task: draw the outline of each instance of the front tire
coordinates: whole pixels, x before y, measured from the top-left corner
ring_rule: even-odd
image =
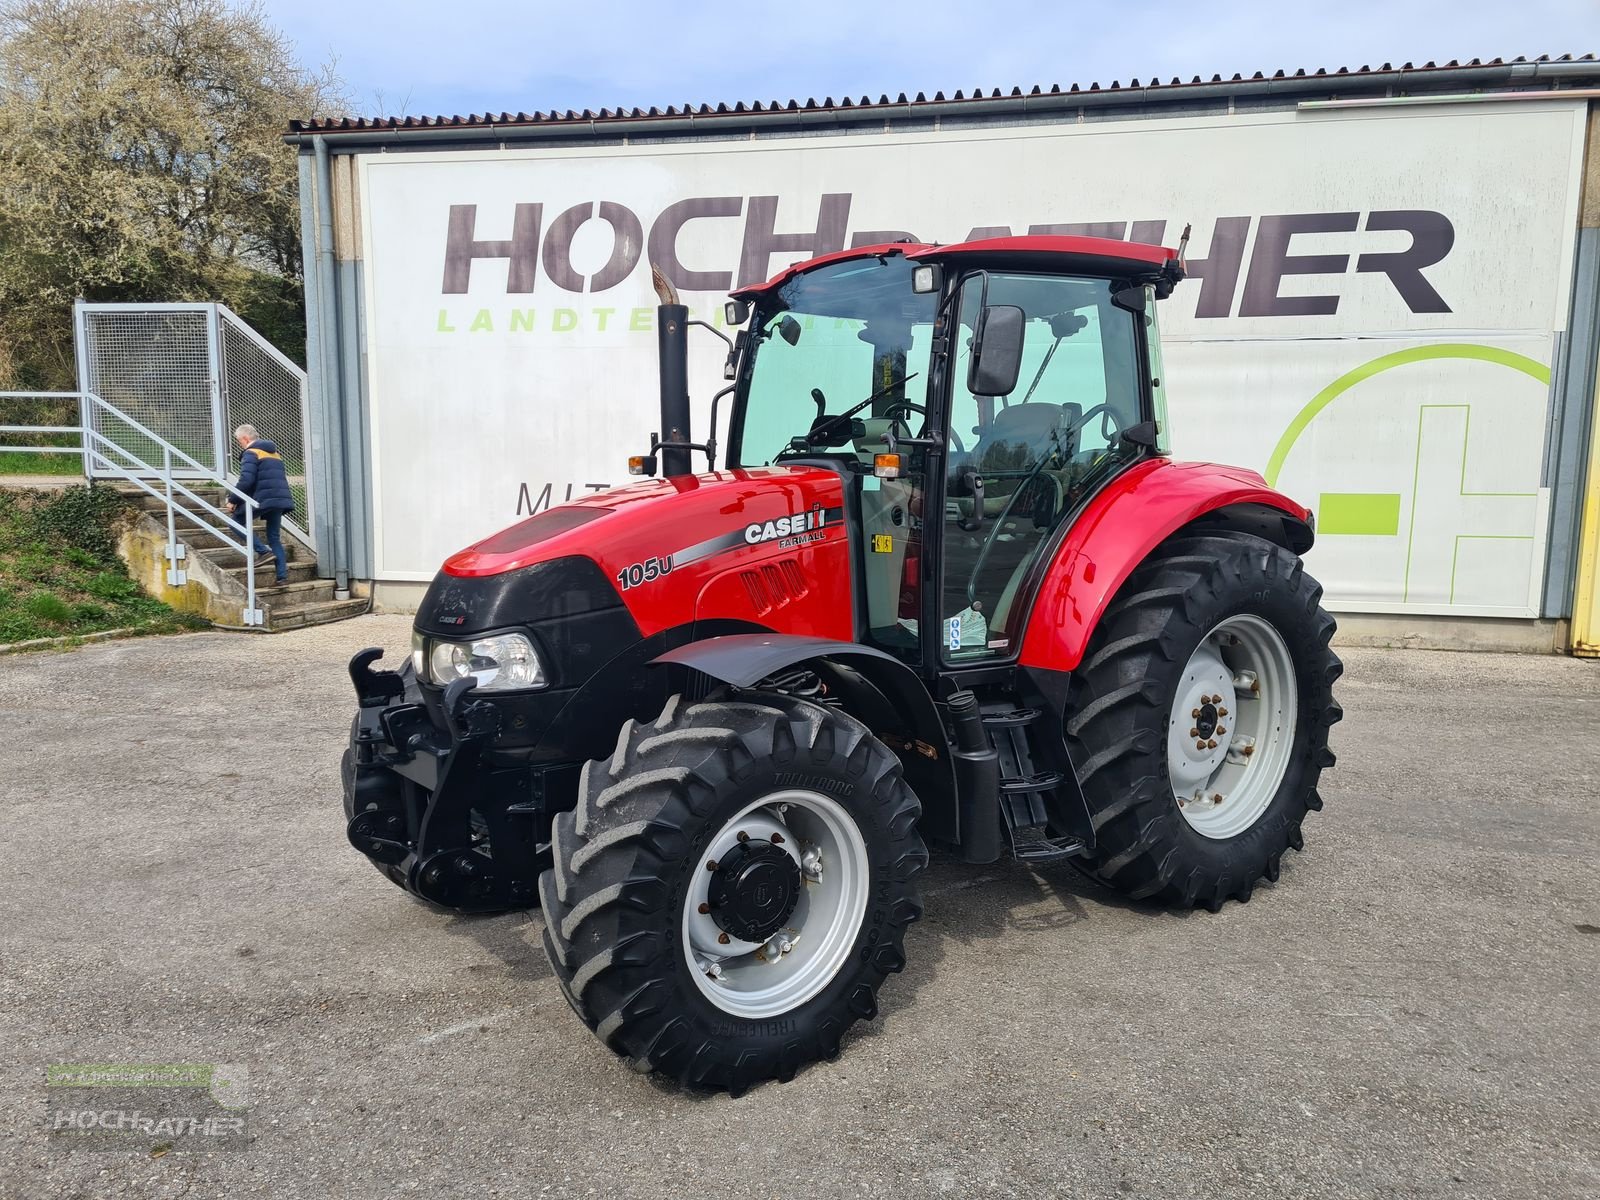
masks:
[[[1228,897],[1247,902],[1258,879],[1278,880],[1283,853],[1303,849],[1303,817],[1324,807],[1317,786],[1321,771],[1335,763],[1327,744],[1329,728],[1343,716],[1331,690],[1343,667],[1328,645],[1336,624],[1320,606],[1321,588],[1294,553],[1257,537],[1243,535],[1189,537],[1169,543],[1132,575],[1105,613],[1072,684],[1065,731],[1096,831],[1097,855],[1086,867],[1097,879],[1132,897],[1218,910]]]
[[[899,760],[860,723],[835,709],[774,693],[692,704],[675,696],[653,724],[626,723],[611,760],[586,764],[575,811],[556,816],[552,868],[539,878],[547,955],[564,994],[581,1019],[615,1052],[690,1085],[739,1092],[765,1078],[789,1079],[808,1061],[837,1055],[846,1028],[877,1013],[877,991],[887,976],[904,968],[904,931],[922,912],[914,881],[928,859],[916,829],[921,807],[903,780]]]

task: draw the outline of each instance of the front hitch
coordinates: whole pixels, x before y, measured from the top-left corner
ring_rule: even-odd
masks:
[[[348,783],[353,813],[346,829],[350,843],[375,862],[394,869],[390,877],[426,900],[463,911],[491,911],[535,905],[537,873],[548,852],[542,772],[524,764],[499,762],[491,747],[502,726],[498,705],[473,696],[476,679],[452,680],[439,699],[442,730],[424,703],[406,703],[406,678],[402,673],[372,669],[382,650],[368,647],[352,657],[348,670],[361,708],[353,736],[354,768]]]
[[[393,698],[403,696],[405,689],[403,680],[396,671],[372,671],[372,664],[382,657],[383,649],[371,646],[358,652],[348,663],[348,672],[362,708],[385,708]]]

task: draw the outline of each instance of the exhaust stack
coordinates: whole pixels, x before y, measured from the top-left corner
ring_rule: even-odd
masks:
[[[652,264],[652,281],[661,302],[657,310],[658,356],[660,387],[660,448],[662,476],[670,477],[692,473],[690,442],[690,406],[687,375],[687,335],[689,316],[687,307],[681,304],[675,289],[659,268]]]

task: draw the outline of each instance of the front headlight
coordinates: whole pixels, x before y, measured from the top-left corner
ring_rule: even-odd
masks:
[[[445,685],[458,679],[470,677],[477,679],[477,688],[481,691],[543,688],[548,682],[535,649],[526,636],[514,633],[498,635],[466,642],[433,641],[427,656],[429,676],[434,684]]]

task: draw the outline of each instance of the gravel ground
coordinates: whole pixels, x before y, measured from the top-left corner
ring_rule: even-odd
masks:
[[[431,911],[396,891],[344,843],[336,769],[353,701],[342,665],[363,644],[405,647],[406,618],[372,617],[273,637],[215,634],[131,641],[0,659],[0,833],[9,865],[0,875],[0,1120],[16,1134],[0,1163],[0,1196],[588,1196],[921,1195],[1573,1197],[1600,1193],[1600,822],[1596,813],[1600,664],[1495,655],[1349,650],[1325,812],[1307,821],[1307,850],[1249,905],[1184,915],[1121,903],[1073,874],[935,862],[926,877],[927,917],[908,937],[909,970],[885,987],[883,1016],[851,1037],[840,1060],[738,1098],[686,1094],[631,1072],[577,1024],[547,973],[536,913],[469,920]],[[44,1138],[44,1067],[57,1062],[228,1062],[249,1068],[251,1143],[243,1153],[70,1153]]]

